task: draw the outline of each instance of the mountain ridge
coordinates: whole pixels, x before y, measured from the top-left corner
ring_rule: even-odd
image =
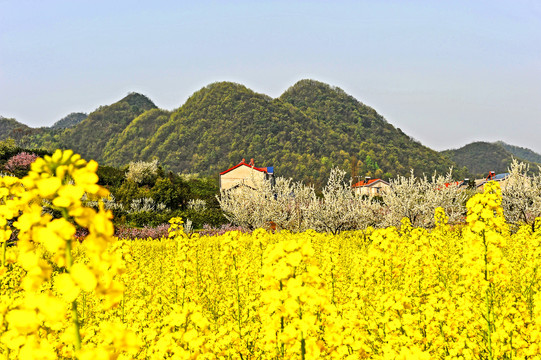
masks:
[[[530,171],[534,172],[538,171],[536,163],[517,156],[508,150],[499,142],[489,142],[479,141],[467,144],[460,148],[447,150],[440,152],[445,156],[457,163],[458,166],[467,168],[471,174],[477,177],[483,177],[487,175],[489,171],[494,171],[497,173],[503,173],[508,171],[514,158],[530,165]]]
[[[275,98],[254,91],[241,84],[230,82],[214,82],[195,92],[178,108],[172,111],[160,109],[145,95],[133,93],[110,105],[100,106],[81,121],[66,129],[48,128],[31,129],[21,141],[33,148],[71,148],[86,158],[92,158],[104,165],[122,166],[137,160],[150,161],[157,158],[167,170],[185,173],[196,172],[207,175],[215,174],[237,163],[243,158],[255,158],[260,166],[275,166],[280,175],[309,182],[320,187],[332,167],[339,166],[355,177],[367,176],[389,178],[399,175],[408,175],[412,168],[417,175],[447,172],[450,167],[454,167],[457,178],[477,174],[452,157],[451,150],[438,152],[423,145],[392,125],[374,109],[358,100],[341,89],[315,80],[306,79],[297,82]]]
[[[101,106],[96,110],[88,115],[85,119],[76,125],[65,130],[59,137],[59,143],[62,148],[70,148],[83,155],[101,162],[103,160],[102,151],[112,139],[124,130],[134,119],[145,111],[157,108],[156,105],[145,96],[137,93],[130,93],[125,97],[113,104],[108,106]]]
[[[74,112],[69,114],[63,118],[55,122],[51,127],[53,129],[63,129],[72,127],[77,125],[88,117],[89,116],[85,113],[78,112]]]
[[[530,149],[523,147],[508,144],[502,141],[497,141],[496,143],[502,146],[516,157],[532,162],[541,164],[541,154],[537,153]]]

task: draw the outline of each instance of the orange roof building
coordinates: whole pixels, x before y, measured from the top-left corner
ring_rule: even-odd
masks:
[[[254,189],[256,186],[255,181],[259,180],[274,180],[274,167],[255,167],[253,158],[250,163],[246,163],[244,158],[242,161],[236,165],[220,173],[220,190],[226,190],[240,186],[247,186]]]
[[[364,181],[360,181],[352,185],[352,188],[355,193],[359,195],[376,196],[381,195],[382,192],[387,191],[390,187],[389,183],[381,179],[375,179],[367,178]]]

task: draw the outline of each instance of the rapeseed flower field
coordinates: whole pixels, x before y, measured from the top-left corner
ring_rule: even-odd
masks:
[[[111,214],[102,208],[95,210],[81,206],[82,195],[99,198],[108,195],[106,190],[97,185],[96,162],[87,162],[70,151],[57,151],[53,156],[36,160],[27,178],[0,178],[0,241],[2,246],[0,276],[0,356],[6,359],[436,359],[541,359],[541,295],[540,291],[541,239],[541,220],[511,232],[503,216],[499,184],[488,183],[484,192],[469,199],[466,224],[450,226],[441,207],[435,211],[435,229],[415,228],[405,219],[401,226],[339,233],[332,235],[311,230],[300,233],[284,231],[272,233],[259,229],[250,234],[233,231],[217,237],[186,235],[180,218],[171,219],[169,236],[156,240],[119,240],[113,237]],[[83,242],[73,240],[77,225],[90,230]],[[16,246],[7,246],[13,231],[18,231]],[[56,211],[54,215],[42,211],[43,202]]]

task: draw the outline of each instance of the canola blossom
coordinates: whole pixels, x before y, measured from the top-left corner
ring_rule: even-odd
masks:
[[[0,178],[0,241],[3,249],[0,276],[0,357],[11,359],[423,359],[541,359],[541,220],[511,232],[503,216],[501,191],[497,183],[486,184],[484,192],[469,199],[466,224],[450,226],[445,212],[439,207],[434,214],[435,229],[414,228],[406,218],[400,226],[330,234],[313,231],[272,233],[259,229],[250,234],[234,231],[218,236],[186,236],[181,219],[172,219],[168,237],[155,240],[121,240],[114,238],[110,212],[82,207],[81,196],[102,198],[107,192],[97,185],[96,162],[87,162],[69,151],[58,151],[51,157],[36,160],[27,178]],[[72,239],[77,226],[88,228],[90,234],[80,243]],[[16,246],[7,246],[14,231],[18,231]],[[43,202],[55,211],[55,216],[42,212]]]

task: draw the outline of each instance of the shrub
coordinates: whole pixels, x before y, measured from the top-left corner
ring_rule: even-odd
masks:
[[[128,170],[126,174],[126,180],[134,182],[138,184],[147,184],[151,182],[156,177],[158,170],[158,160],[155,160],[151,162],[136,161],[138,162],[130,162]]]
[[[251,233],[251,231],[247,229],[240,226],[235,226],[229,223],[230,224],[224,224],[219,227],[213,227],[207,224],[204,225],[202,230],[198,232],[202,236],[220,236],[226,233],[227,232],[234,231],[238,231],[244,233]]]
[[[142,239],[159,239],[168,235],[169,224],[163,224],[155,226],[145,226],[142,228],[136,228],[124,226],[117,226],[115,229],[115,236],[121,239],[127,240]]]
[[[18,176],[24,176],[28,171],[31,164],[39,157],[33,153],[22,152],[14,156],[13,156],[6,162],[5,169],[13,173]]]
[[[540,173],[533,176],[528,176],[529,166],[514,159],[509,170],[509,175],[505,182],[505,186],[502,186],[502,194],[503,198],[502,205],[506,219],[510,223],[516,225],[521,223],[525,223],[533,226],[535,219],[541,216],[541,167]]]

